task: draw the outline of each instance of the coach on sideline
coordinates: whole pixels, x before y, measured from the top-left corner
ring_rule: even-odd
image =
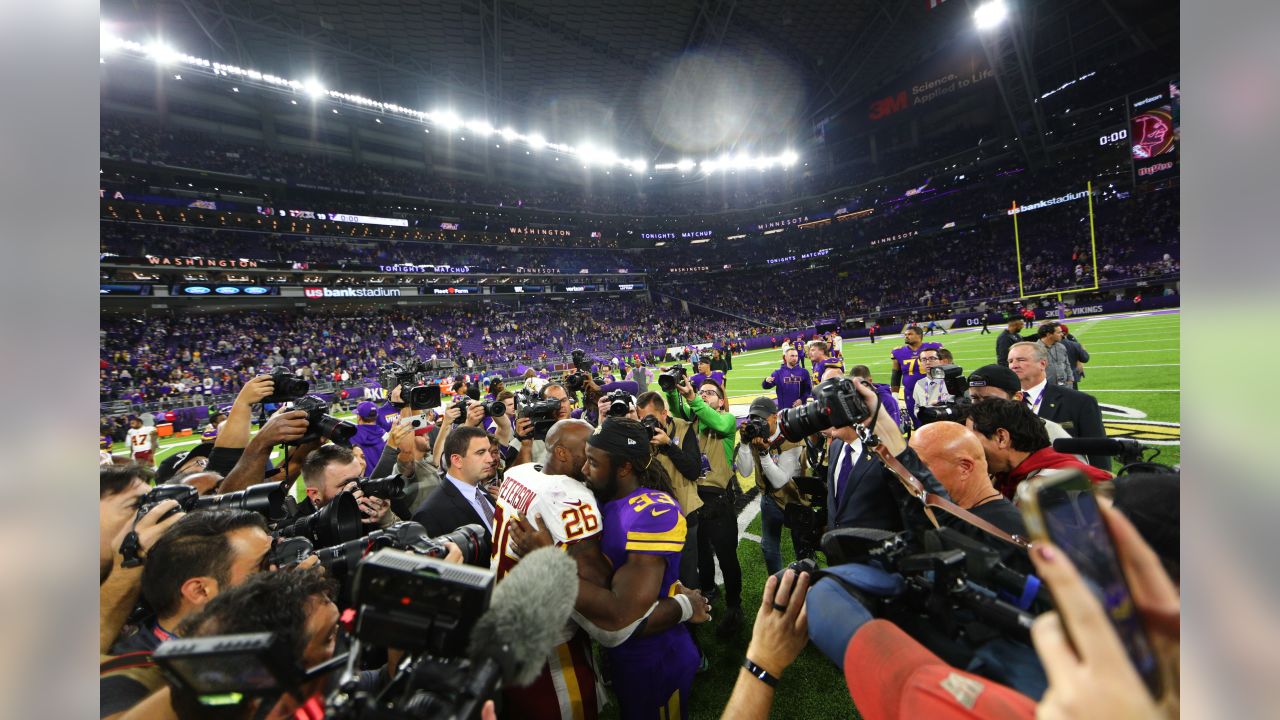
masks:
[[[1106,434],[1097,400],[1092,396],[1073,389],[1050,383],[1046,375],[1046,370],[1049,360],[1043,344],[1024,342],[1011,347],[1008,355],[1009,367],[1019,378],[1023,395],[1023,402],[1039,417],[1059,423],[1075,438],[1105,438]],[[1111,469],[1111,458],[1105,455],[1089,456],[1089,464],[1105,470]]]

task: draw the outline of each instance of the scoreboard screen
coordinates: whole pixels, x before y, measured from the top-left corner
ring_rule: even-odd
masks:
[[[1176,79],[1130,96],[1130,119],[1128,132],[1135,183],[1152,182],[1176,174],[1180,136],[1180,82]]]

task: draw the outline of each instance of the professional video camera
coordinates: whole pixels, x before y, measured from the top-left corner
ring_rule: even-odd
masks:
[[[780,410],[779,416],[784,436],[792,442],[798,442],[804,438],[829,428],[845,427],[857,424],[869,418],[872,413],[853,385],[854,380],[842,377],[834,377],[820,383],[813,389],[813,400],[802,406]]]
[[[635,400],[632,395],[624,390],[619,389],[608,393],[605,397],[610,403],[605,415],[607,417],[625,417],[634,407]]]
[[[305,411],[307,415],[308,429],[304,436],[284,444],[296,446],[324,438],[338,444],[347,445],[357,431],[356,425],[327,414],[330,404],[321,397],[309,395],[295,401],[292,409]]]
[[[441,391],[435,381],[439,376],[456,367],[453,362],[445,360],[436,360],[424,361],[414,358],[404,362],[393,362],[383,365],[379,370],[379,383],[389,394],[398,384],[401,388],[401,400],[415,410],[421,410],[437,407],[441,404]]]
[[[529,418],[533,424],[532,438],[539,440],[545,439],[547,432],[557,421],[561,406],[561,401],[554,398],[543,398],[540,394],[527,389],[521,389],[515,393],[516,412],[518,418]]]
[[[741,441],[743,444],[750,443],[753,439],[758,438],[768,440],[772,434],[767,419],[753,415],[748,416],[739,429]]]
[[[577,585],[576,564],[563,553],[547,548],[526,555],[495,588],[493,572],[387,548],[378,550],[360,562],[354,581],[355,630],[350,662],[326,702],[325,717],[335,720],[362,718],[477,718],[486,700],[496,695],[500,684],[526,686],[538,676],[548,652],[561,641],[560,634],[572,611]],[[408,654],[389,684],[375,696],[360,689],[357,672],[360,655],[368,646],[398,648]]]
[[[933,380],[943,380],[947,391],[951,399],[931,406],[916,408],[916,417],[920,425],[941,420],[964,422],[966,411],[971,402],[967,395],[968,387],[968,378],[964,375],[962,367],[954,364],[948,364],[930,368],[928,377]]]
[[[572,364],[576,370],[589,373],[591,369],[592,363],[591,359],[587,357],[585,351],[578,349],[574,349],[571,353]]]
[[[161,644],[152,655],[153,660],[173,688],[175,698],[189,699],[214,716],[249,698],[276,698],[285,693],[292,694],[300,703],[305,699],[301,687],[347,662],[347,655],[340,655],[312,669],[300,668],[294,657],[295,649],[289,647],[287,638],[276,633],[251,633],[197,638],[173,638]]]
[[[676,387],[684,381],[688,377],[687,368],[682,364],[677,364],[659,373],[657,380],[658,384],[663,392],[669,393],[674,391]]]
[[[959,658],[991,639],[1004,636],[1027,644],[1033,615],[1028,610],[1041,600],[1039,580],[1011,569],[1001,561],[999,552],[951,528],[932,529],[917,537],[913,533],[861,528],[845,528],[826,532],[821,545],[831,567],[853,563],[869,565],[900,577],[902,583],[891,592],[861,592],[854,596],[874,614],[891,620],[944,657]]]
[[[273,382],[273,389],[272,394],[263,399],[262,403],[279,403],[295,401],[305,396],[309,392],[310,386],[308,382],[300,378],[289,368],[285,366],[277,366],[272,368],[268,374]]]
[[[196,488],[188,485],[166,484],[157,486],[138,499],[138,520],[149,512],[159,503],[169,499],[177,500],[180,511],[187,512],[203,509],[229,509],[254,511],[271,520],[282,519],[286,514],[284,506],[286,491],[279,482],[272,481],[254,485],[240,491],[218,495],[200,497]]]

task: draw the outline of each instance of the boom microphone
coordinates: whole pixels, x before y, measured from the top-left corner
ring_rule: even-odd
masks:
[[[478,620],[472,631],[468,656],[472,658],[492,659],[500,666],[505,684],[525,687],[538,677],[550,651],[563,641],[563,633],[577,598],[578,578],[576,562],[560,549],[548,547],[539,549],[523,557],[511,572],[498,583],[492,593],[489,610]]]
[[[1060,438],[1053,441],[1053,450],[1068,454],[1091,455],[1102,455],[1113,456],[1118,455],[1141,454],[1144,445],[1138,441],[1125,438]]]

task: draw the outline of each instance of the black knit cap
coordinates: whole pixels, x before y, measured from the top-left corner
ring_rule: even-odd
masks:
[[[647,467],[651,459],[650,442],[651,437],[649,431],[640,422],[627,418],[611,418],[606,419],[600,431],[589,436],[587,444],[610,453],[610,455],[622,457],[632,462],[633,467],[639,470]]]

